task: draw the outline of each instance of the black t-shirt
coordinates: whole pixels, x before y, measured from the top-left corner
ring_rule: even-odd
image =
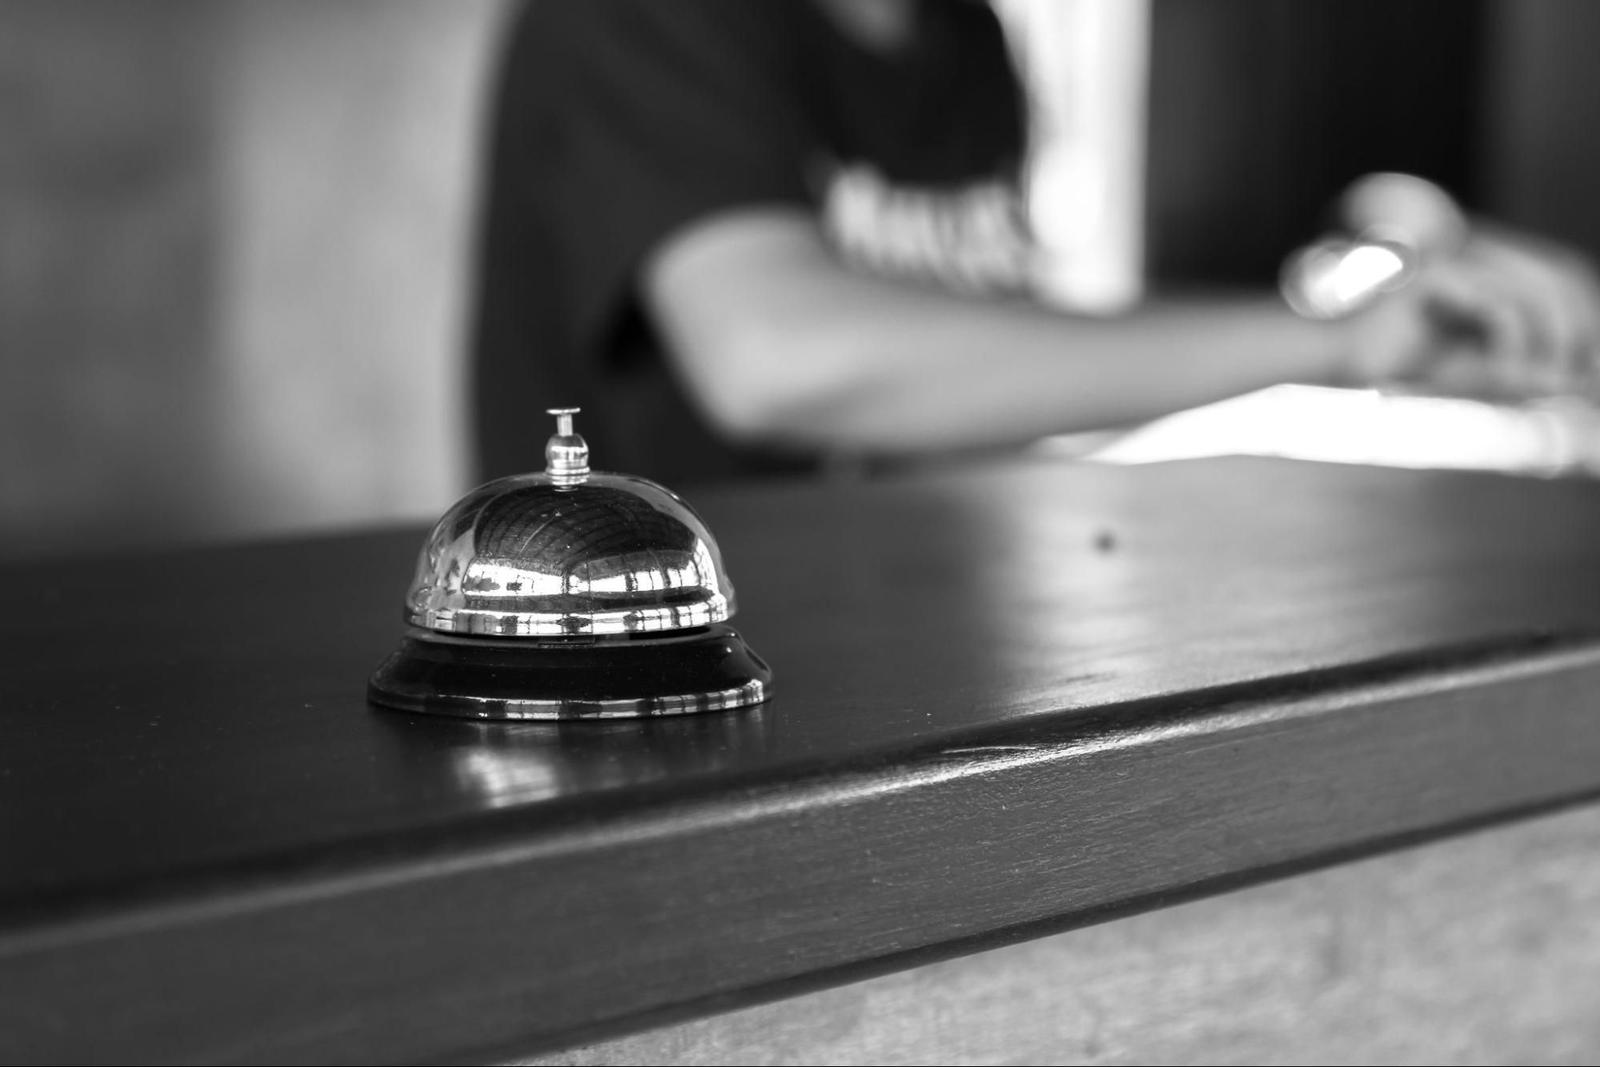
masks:
[[[1023,144],[1022,104],[999,25],[986,5],[971,0],[922,0],[913,40],[888,54],[861,46],[807,0],[534,0],[518,14],[497,84],[479,249],[475,327],[475,420],[481,472],[486,477],[541,467],[550,406],[581,405],[580,430],[590,443],[596,466],[659,478],[669,484],[804,466],[813,459],[735,449],[714,439],[688,403],[636,298],[636,273],[647,254],[684,224],[741,205],[805,205],[822,219],[873,214],[910,216],[910,224],[875,250],[847,233],[839,236],[858,262],[919,273],[919,260],[938,261],[929,247],[953,231],[996,231],[1010,225],[992,180],[1013,180]],[[966,268],[922,264],[922,273],[985,288],[991,282]],[[967,221],[917,211],[920,202],[961,201]]]

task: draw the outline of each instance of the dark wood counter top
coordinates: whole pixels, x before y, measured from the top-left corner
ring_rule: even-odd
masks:
[[[0,1059],[262,1061],[424,1060],[535,1051],[1108,917],[1600,794],[1600,484],[1229,459],[1122,469],[1012,463],[868,484],[729,490],[692,497],[719,538],[742,601],[735,624],[775,669],[777,698],[750,711],[641,722],[490,725],[377,712],[364,704],[365,677],[400,637],[399,604],[423,531],[47,563],[0,571],[8,607],[0,632]]]

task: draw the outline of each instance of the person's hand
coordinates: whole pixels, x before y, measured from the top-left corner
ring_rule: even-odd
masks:
[[[1477,225],[1459,250],[1422,262],[1413,281],[1348,320],[1353,377],[1365,381],[1401,380],[1441,391],[1511,399],[1563,394],[1600,395],[1600,282],[1587,259],[1563,247],[1506,230]]]

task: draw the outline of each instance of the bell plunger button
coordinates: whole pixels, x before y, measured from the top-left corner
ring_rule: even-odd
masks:
[[[574,408],[547,408],[547,413],[557,418],[557,432],[547,442],[545,453],[547,465],[546,472],[555,485],[566,486],[581,484],[590,475],[588,446],[584,439],[573,431],[573,417],[582,409]]]

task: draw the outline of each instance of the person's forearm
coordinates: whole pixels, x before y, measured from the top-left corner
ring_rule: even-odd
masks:
[[[1271,299],[1152,304],[1120,319],[1100,320],[1056,314],[1026,303],[977,300],[853,273],[783,219],[744,220],[685,247],[650,289],[654,308],[686,379],[712,421],[733,437],[809,447],[896,453],[1020,443],[1049,434],[1132,422],[1286,380],[1321,381],[1335,377],[1343,338],[1336,327],[1301,320]]]
[[[1016,443],[1055,433],[1101,428],[1138,421],[1285,381],[1322,382],[1335,378],[1341,340],[1333,327],[1299,319],[1271,298],[1154,302],[1115,320],[1069,317],[1022,304],[991,304],[919,291],[882,293],[840,293],[832,305],[830,321],[803,343],[815,347],[789,356],[811,366],[774,376],[774,393],[764,411],[762,436],[797,445],[898,452]]]

